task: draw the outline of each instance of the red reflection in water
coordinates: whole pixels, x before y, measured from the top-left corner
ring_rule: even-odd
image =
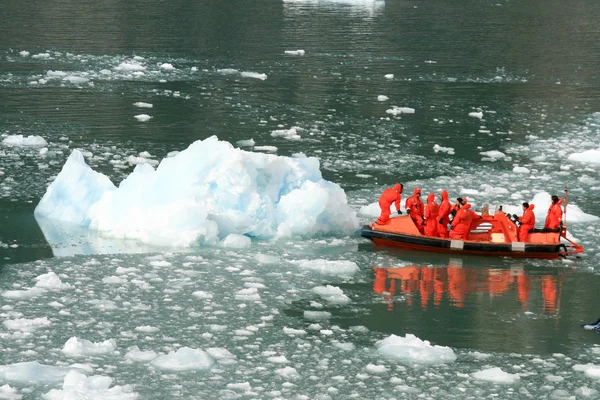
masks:
[[[427,309],[431,301],[436,308],[440,305],[445,294],[450,304],[459,308],[463,308],[467,295],[475,293],[488,293],[490,297],[499,297],[512,290],[516,289],[517,299],[523,309],[528,309],[533,282],[537,288],[541,281],[541,293],[545,312],[554,313],[559,311],[560,296],[560,286],[555,275],[530,276],[522,269],[463,269],[460,263],[450,262],[448,267],[438,268],[423,267],[415,265],[398,268],[374,268],[375,278],[373,289],[376,294],[382,294],[388,301],[388,309],[393,310],[393,298],[397,295],[406,295],[406,305],[412,306],[414,294],[419,293],[421,306],[423,310]]]

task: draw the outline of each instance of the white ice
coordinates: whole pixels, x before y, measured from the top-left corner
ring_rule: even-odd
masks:
[[[43,147],[48,145],[46,140],[40,136],[32,135],[28,136],[20,135],[10,135],[5,137],[2,142],[4,145],[26,147]]]
[[[483,117],[483,112],[470,112],[468,115],[471,117],[478,118],[478,119],[482,119]]]
[[[49,383],[60,382],[74,368],[67,368],[41,364],[35,361],[31,362],[24,362],[6,365],[0,365],[0,381],[22,383],[36,382],[45,383]]]
[[[378,95],[377,98],[378,101],[383,102],[389,100],[389,97],[384,95]]]
[[[174,371],[203,370],[209,369],[215,362],[213,358],[207,353],[200,349],[186,347],[182,347],[176,351],[172,351],[165,355],[160,356],[154,359],[151,363],[152,366],[162,370]]]
[[[297,55],[301,56],[305,54],[305,51],[303,50],[286,50],[284,53],[288,55]]]
[[[450,155],[454,155],[455,153],[455,152],[454,148],[448,147],[444,147],[437,144],[436,143],[433,147],[435,153],[442,152],[444,152]]]
[[[503,153],[497,150],[493,150],[489,151],[482,152],[478,153],[484,156],[493,159],[502,159],[506,157],[507,156]]]
[[[137,114],[139,115],[135,115],[134,118],[141,122],[145,122],[153,118],[153,117],[147,114]]]
[[[35,278],[36,284],[31,288],[20,290],[12,290],[3,292],[1,296],[8,298],[26,298],[38,296],[50,290],[54,291],[74,288],[71,284],[63,283],[61,280],[54,272],[51,271]]]
[[[358,228],[356,213],[348,205],[345,193],[338,185],[322,179],[317,158],[293,158],[243,151],[213,137],[194,143],[187,149],[170,158],[163,159],[156,170],[146,164],[138,165],[117,189],[106,176],[92,170],[78,150],[73,152],[35,210],[36,217],[64,221],[97,230],[107,237],[135,239],[148,244],[167,246],[189,246],[202,243],[214,244],[231,233],[266,239],[284,237],[311,237],[330,234],[350,234]]]
[[[281,137],[290,140],[300,140],[301,136],[297,133],[299,128],[295,127],[293,127],[289,129],[285,129],[275,130],[271,132],[271,136],[274,137]]]
[[[52,400],[73,400],[77,399],[96,400],[130,400],[137,399],[138,395],[130,385],[110,387],[112,383],[113,379],[107,376],[98,375],[89,377],[77,371],[70,371],[64,378],[62,389],[53,389],[43,395],[43,399]]]
[[[518,374],[511,374],[504,371],[500,368],[496,367],[477,371],[471,375],[476,379],[496,383],[507,383],[505,384],[513,383],[521,379]]]
[[[312,289],[312,291],[318,295],[327,302],[331,304],[342,305],[350,303],[350,298],[346,295],[344,293],[342,289],[335,286],[327,285],[325,286],[319,286]]]
[[[63,353],[73,356],[108,354],[114,352],[117,345],[115,339],[110,339],[103,342],[96,343],[83,339],[79,339],[76,337],[71,337],[67,341],[62,349]]]
[[[153,108],[153,104],[144,102],[134,102],[133,105],[140,108]]]
[[[336,260],[314,259],[312,260],[301,260],[291,261],[291,263],[296,264],[299,268],[332,275],[351,275],[357,272],[359,268],[355,262],[347,260]]]
[[[267,79],[267,75],[263,73],[249,72],[241,72],[241,77],[254,78],[254,79],[265,80]]]
[[[600,164],[600,149],[593,149],[577,153],[573,153],[568,156],[568,160],[572,161],[585,163]]]
[[[408,114],[412,114],[416,113],[414,108],[404,107],[392,106],[392,108],[386,110],[386,113],[389,114],[396,116],[397,115]]]
[[[376,343],[378,352],[388,358],[402,363],[413,364],[440,364],[456,361],[456,356],[454,352],[451,348],[445,346],[431,345],[429,341],[424,341],[412,334],[407,334],[403,337],[392,335]]]

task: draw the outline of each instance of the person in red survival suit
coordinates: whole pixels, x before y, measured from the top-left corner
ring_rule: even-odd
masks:
[[[535,224],[535,216],[533,212],[535,206],[533,204],[529,205],[526,201],[522,206],[524,212],[522,217],[518,217],[518,219],[521,223],[518,233],[518,241],[525,241],[530,230],[534,228]]]
[[[428,236],[438,237],[438,224],[439,207],[435,200],[435,193],[429,193],[427,201],[427,206],[424,215],[425,219],[425,223],[424,234]]]
[[[394,187],[385,189],[379,199],[379,205],[381,209],[381,213],[379,217],[376,222],[376,224],[383,225],[389,222],[390,212],[390,206],[395,202],[396,209],[399,215],[401,214],[400,207],[401,198],[401,194],[403,190],[403,185],[397,182]]]
[[[546,219],[544,228],[550,230],[555,230],[559,228],[562,220],[563,211],[561,206],[562,204],[562,199],[559,199],[557,195],[552,195],[552,204],[550,205]]]
[[[470,231],[470,226],[475,214],[471,209],[471,204],[462,204],[452,222],[452,229],[449,234],[450,239],[455,239],[466,240],[468,235]]]
[[[420,198],[421,194],[421,190],[418,187],[413,190],[413,196],[409,197],[406,201],[405,206],[407,213],[409,214],[415,225],[421,234],[424,234],[424,219],[423,221],[424,213],[424,205]]]
[[[438,217],[439,218],[438,233],[439,237],[443,238],[447,238],[449,234],[448,231],[448,223],[450,222],[449,215],[451,211],[451,205],[448,199],[448,193],[446,190],[442,190],[441,195],[441,203],[439,208]]]

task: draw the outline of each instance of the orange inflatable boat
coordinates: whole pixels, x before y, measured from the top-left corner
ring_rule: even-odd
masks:
[[[566,227],[553,232],[541,230],[535,230],[530,231],[524,241],[518,241],[517,236],[518,226],[501,211],[497,211],[494,215],[484,215],[472,221],[466,240],[448,239],[422,235],[409,216],[400,216],[393,218],[385,225],[372,224],[363,226],[361,230],[361,236],[368,238],[377,245],[388,246],[417,251],[460,254],[519,257],[532,258],[554,258],[583,252],[584,248],[568,239],[566,235]]]

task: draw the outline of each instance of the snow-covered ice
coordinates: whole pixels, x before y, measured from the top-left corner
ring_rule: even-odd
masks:
[[[456,360],[456,356],[453,350],[448,347],[435,345],[431,345],[429,341],[424,341],[411,334],[406,334],[404,338],[393,334],[382,340],[377,342],[377,351],[388,358],[404,363],[411,364],[436,364],[452,362]]]

